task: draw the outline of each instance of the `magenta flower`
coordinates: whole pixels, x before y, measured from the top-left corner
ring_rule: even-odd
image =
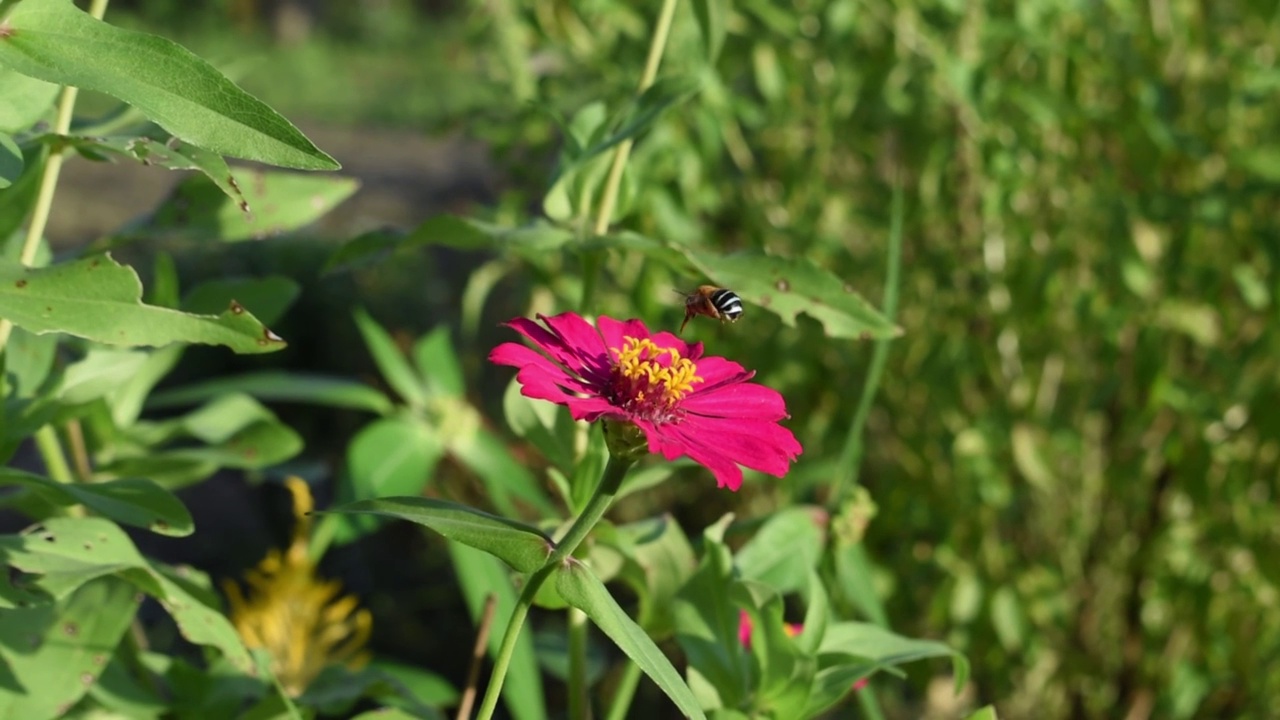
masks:
[[[601,316],[594,327],[574,312],[549,317],[538,315],[544,326],[522,317],[507,324],[537,345],[541,353],[518,343],[503,343],[488,356],[493,363],[517,367],[523,395],[568,406],[574,419],[589,421],[603,419],[631,423],[643,432],[650,452],[662,454],[668,461],[685,455],[711,470],[719,485],[737,491],[742,481],[741,465],[782,478],[802,449],[792,433],[777,423],[788,416],[780,393],[749,381],[755,373],[727,359],[703,355],[702,343],[689,344],[667,332],[651,333],[640,320],[621,321]]]

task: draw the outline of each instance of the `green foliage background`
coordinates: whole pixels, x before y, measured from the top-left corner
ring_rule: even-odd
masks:
[[[787,3],[748,0],[725,15],[727,34],[711,75],[691,7],[682,3],[662,75],[690,82],[698,91],[638,140],[624,186],[620,226],[697,250],[751,249],[811,259],[872,300],[883,294],[895,187],[905,202],[897,337],[868,421],[858,479],[866,491],[833,508],[862,535],[889,625],[905,635],[944,639],[971,659],[976,697],[1011,717],[1269,717],[1280,690],[1276,543],[1280,378],[1275,327],[1280,114],[1275,113],[1280,19],[1266,3],[844,0]],[[375,16],[325,15],[306,44],[276,48],[253,17],[231,35],[219,5],[209,25],[181,22],[156,1],[124,25],[166,23],[166,33],[208,57],[239,57],[255,41],[268,59],[243,84],[289,117],[458,131],[487,141],[506,178],[504,196],[490,212],[495,222],[517,222],[533,210],[585,218],[573,194],[543,203],[564,132],[590,98],[612,98],[611,113],[633,94],[653,20],[630,2],[463,3],[426,15],[405,3],[389,3]],[[760,381],[782,390],[806,453],[788,481],[753,480],[740,496],[723,497],[700,475],[624,511],[640,516],[666,503],[699,528],[730,507],[749,517],[802,501],[828,501],[847,478],[847,437],[872,355],[871,342],[830,338],[810,319],[792,327],[758,307],[732,329],[697,328],[714,352],[760,369]],[[578,307],[675,326],[681,315],[668,288],[698,282],[644,248],[605,256],[519,252],[488,313]],[[925,678],[915,677],[884,700],[889,714],[909,718],[919,709]],[[469,336],[460,351],[474,362],[488,347],[488,332]],[[584,289],[579,262],[603,267],[604,279]],[[851,597],[836,598],[847,609],[873,614]],[[501,391],[484,390],[495,418]]]

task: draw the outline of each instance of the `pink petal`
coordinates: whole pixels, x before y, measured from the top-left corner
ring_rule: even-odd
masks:
[[[656,345],[666,348],[674,348],[680,353],[681,357],[689,358],[695,360],[701,357],[701,343],[695,343],[691,345],[684,340],[669,332],[662,331],[652,335],[651,338]],[[697,354],[693,354],[696,348]]]
[[[592,422],[601,418],[614,418],[625,419],[625,415],[606,400],[595,397],[581,398],[576,397],[567,399],[567,404],[574,419],[583,421]]]
[[[690,457],[715,470],[700,457],[715,457],[719,463],[727,462],[744,466],[782,478],[789,471],[791,462],[801,451],[800,445],[789,431],[773,422],[744,420],[719,421],[689,414],[681,423],[668,427],[690,451]]]
[[[703,378],[703,382],[695,386],[698,392],[704,392],[728,382],[741,382],[750,378],[755,373],[750,373],[737,363],[716,356],[709,356],[700,358],[696,363],[698,376]]]
[[[599,359],[580,348],[570,345],[559,335],[548,330],[534,321],[527,318],[516,318],[505,324],[526,337],[555,360],[594,384],[604,384],[608,378],[607,367],[602,374]]]
[[[565,376],[557,376],[547,373],[541,369],[533,366],[526,366],[517,373],[517,379],[521,386],[521,394],[531,398],[547,400],[557,404],[568,404],[569,400],[578,398],[577,392],[582,392],[580,383]]]
[[[563,367],[534,350],[518,343],[502,343],[492,350],[489,356],[489,361],[496,364],[512,366],[520,368],[529,365],[535,365],[549,369],[554,368],[563,374],[567,371]]]
[[[739,641],[748,651],[751,647],[751,643],[753,624],[749,613],[745,610],[740,609],[739,613],[738,636]]]
[[[632,337],[638,339],[646,339],[650,337],[650,332],[644,324],[639,319],[632,319],[625,321],[621,321],[601,315],[596,321],[605,345],[610,349],[609,359],[614,359],[612,349],[621,349],[625,342],[625,337]]]
[[[735,492],[741,486],[742,472],[733,461],[706,444],[678,430],[679,426],[670,424],[657,425],[633,418],[634,423],[644,431],[649,441],[650,452],[662,454],[668,461],[685,455],[710,470],[717,481],[718,487],[727,487]]]
[[[680,407],[688,412],[705,416],[727,418],[751,418],[776,420],[788,417],[782,395],[777,390],[755,383],[736,382],[723,384],[705,391],[700,384],[696,385],[691,393],[681,401]]]
[[[593,358],[608,354],[607,350],[597,329],[576,313],[567,312],[557,315],[548,317],[540,314],[538,316],[549,328],[569,345],[577,350],[580,356]]]

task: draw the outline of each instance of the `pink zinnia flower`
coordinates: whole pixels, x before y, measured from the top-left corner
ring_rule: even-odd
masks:
[[[504,343],[493,350],[489,359],[495,363],[517,367],[523,395],[568,406],[574,419],[589,421],[601,419],[631,423],[644,433],[650,453],[661,453],[668,461],[685,455],[710,469],[720,486],[737,491],[742,481],[741,465],[782,478],[802,449],[791,432],[777,423],[788,416],[780,393],[749,381],[755,374],[724,358],[704,356],[702,343],[689,344],[667,332],[651,333],[640,320],[621,321],[601,316],[594,327],[574,312],[549,317],[538,315],[544,326],[523,317],[506,324],[530,339],[542,353],[516,343]]]

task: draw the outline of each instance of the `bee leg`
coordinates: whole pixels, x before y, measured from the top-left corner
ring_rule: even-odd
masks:
[[[677,335],[682,335],[683,330],[692,316],[692,314],[687,313],[678,331]]]

